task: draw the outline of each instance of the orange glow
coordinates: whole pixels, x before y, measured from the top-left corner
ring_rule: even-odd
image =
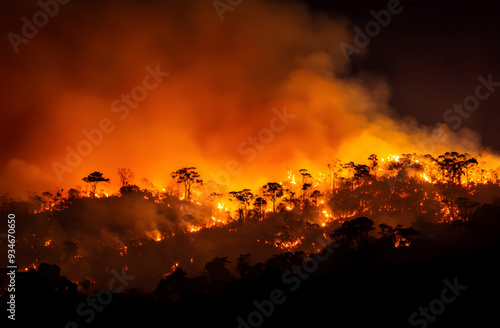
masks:
[[[202,229],[202,227],[196,226],[192,227],[189,229],[189,232],[196,232]]]
[[[154,241],[159,242],[163,240],[165,238],[158,229],[156,229],[150,232],[147,232],[146,235],[154,240]]]

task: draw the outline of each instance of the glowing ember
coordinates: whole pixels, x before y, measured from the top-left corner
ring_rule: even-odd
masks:
[[[202,229],[202,227],[198,226],[194,226],[190,228],[189,231],[190,232],[196,232]]]
[[[163,240],[165,238],[158,229],[156,229],[152,231],[147,233],[147,236],[153,239],[154,241],[159,242]]]

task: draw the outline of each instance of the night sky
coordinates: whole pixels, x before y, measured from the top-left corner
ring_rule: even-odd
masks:
[[[498,60],[500,53],[499,39],[500,35],[500,26],[496,4],[490,1],[402,1],[403,11],[393,17],[390,24],[369,44],[366,56],[358,56],[354,61],[352,69],[362,71],[367,70],[386,78],[392,89],[390,103],[401,115],[410,115],[418,119],[421,123],[431,125],[443,121],[443,112],[457,103],[461,104],[465,97],[473,93],[479,75],[486,76],[491,73],[496,81],[500,80],[500,67]],[[480,104],[479,109],[472,115],[463,121],[462,126],[481,132],[484,145],[500,149],[500,140],[497,133],[500,120],[500,97],[496,94]],[[371,9],[377,11],[387,8],[388,1],[305,1],[315,8],[333,15],[346,15],[354,26],[362,27],[373,18],[370,14]]]

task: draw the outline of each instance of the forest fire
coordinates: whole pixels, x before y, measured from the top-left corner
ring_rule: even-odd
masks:
[[[117,255],[127,262],[127,267],[152,247],[163,253],[172,245],[180,243],[195,253],[199,243],[211,234],[246,234],[257,236],[255,246],[287,251],[313,251],[317,248],[311,234],[331,235],[332,240],[349,240],[350,225],[355,217],[369,217],[380,225],[381,237],[391,241],[394,248],[409,247],[419,234],[399,224],[392,228],[386,222],[401,222],[395,218],[402,215],[414,218],[421,218],[433,223],[467,222],[476,208],[500,195],[499,167],[497,162],[487,162],[483,157],[449,152],[437,157],[413,154],[390,155],[379,160],[375,154],[371,155],[365,164],[334,162],[325,165],[325,171],[314,176],[306,169],[300,169],[296,175],[289,169],[286,180],[269,183],[256,190],[226,191],[212,182],[203,183],[200,175],[195,174],[197,183],[191,186],[194,167],[181,170],[174,181],[187,187],[182,189],[197,197],[189,201],[190,196],[175,188],[140,189],[128,179],[117,194],[103,187],[72,189],[67,192],[33,194],[28,202],[22,204],[36,217],[44,218],[50,224],[35,235],[22,236],[29,249],[21,262],[27,269],[36,267],[35,263],[48,262],[59,264],[74,273],[74,279],[85,276],[97,281],[96,273],[87,272],[77,273],[80,266],[88,260],[92,250],[76,234],[72,241],[57,242],[65,237],[57,236],[64,218],[75,208],[103,202],[112,203],[126,201],[132,207],[141,206],[146,213],[151,211],[161,213],[159,218],[146,218],[144,222],[153,225],[154,229],[137,227],[125,233],[109,232],[99,234],[104,248],[118,242]],[[193,256],[187,252],[185,261],[199,269],[204,260],[193,262]],[[36,246],[35,238],[43,239],[42,245],[52,251],[43,251]],[[126,220],[122,224],[137,225],[142,221]],[[93,173],[88,177],[94,176],[105,181],[104,174]],[[350,247],[360,247],[361,242],[353,239]],[[267,226],[267,231],[256,234],[260,226]],[[110,219],[105,216],[100,220],[104,223]],[[6,202],[2,206],[16,204]],[[149,242],[158,243],[158,248]]]
[[[0,212],[7,224],[0,232],[0,243],[6,251],[0,259],[0,300],[23,327],[154,326],[161,322],[184,327],[317,327],[329,322],[348,327],[391,327],[439,325],[449,327],[466,325],[460,316],[474,308],[479,314],[467,326],[487,326],[473,321],[497,309],[477,300],[494,288],[498,272],[494,265],[500,251],[500,143],[497,132],[500,82],[494,5],[472,3],[386,0],[381,2],[291,0],[73,1],[9,1],[1,27],[3,33],[1,107]]]
[[[301,170],[303,184],[297,183],[294,176],[288,171],[288,180],[279,182],[279,196],[267,193],[265,188],[257,190],[255,195],[246,188],[244,192],[216,193],[215,205],[213,195],[203,195],[211,191],[204,185],[196,186],[196,192],[200,200],[192,203],[204,207],[214,208],[205,222],[206,227],[228,223],[226,215],[248,217],[250,210],[260,208],[263,214],[277,212],[268,206],[274,201],[280,210],[292,211],[296,208],[303,209],[307,206],[314,206],[326,219],[337,220],[367,212],[393,209],[392,204],[385,204],[382,209],[373,207],[372,197],[376,197],[381,191],[370,187],[379,182],[386,182],[390,189],[390,193],[404,199],[414,196],[421,197],[416,202],[422,206],[428,201],[435,202],[446,217],[450,219],[458,219],[456,200],[450,199],[448,194],[452,192],[457,193],[460,189],[471,197],[478,192],[478,188],[499,185],[499,165],[495,162],[478,161],[469,155],[450,152],[435,158],[429,155],[404,154],[400,156],[391,155],[378,161],[376,155],[371,155],[368,165],[349,163],[343,164],[337,161],[334,165],[328,165],[330,172],[319,172],[318,178],[314,178],[307,170]],[[64,210],[75,199],[84,195],[97,199],[120,195],[101,188],[93,196],[89,189],[79,187],[79,189],[71,189],[66,198],[60,193],[45,192],[41,195],[33,194],[29,203],[33,214],[47,213]],[[179,193],[171,188],[169,192],[153,189],[136,190],[144,194],[143,198],[188,213],[187,205],[174,205],[168,201],[174,199]],[[346,191],[355,193],[360,205],[351,211],[346,210],[346,206],[332,206],[327,201],[328,195],[333,196]],[[158,241],[164,238],[159,230],[155,229],[146,233],[151,238]],[[197,231],[203,226],[189,227],[190,231]],[[260,197],[264,203],[252,203]],[[233,204],[230,210],[225,204]],[[181,195],[180,200],[184,200],[185,196]],[[51,245],[48,240],[46,246]]]

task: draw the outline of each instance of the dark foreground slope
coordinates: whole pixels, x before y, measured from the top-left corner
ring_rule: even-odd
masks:
[[[208,326],[227,327],[292,327],[309,326],[352,327],[446,327],[485,326],[495,318],[500,293],[498,260],[500,252],[500,207],[486,205],[480,208],[469,222],[460,224],[445,224],[416,227],[424,232],[422,238],[407,248],[393,248],[382,240],[376,240],[362,249],[351,250],[329,247],[320,254],[310,255],[306,264],[298,254],[285,253],[274,256],[266,262],[254,264],[244,269],[243,278],[224,279],[217,276],[188,278],[179,270],[162,280],[153,294],[145,294],[132,290],[112,294],[104,291],[92,298],[77,291],[77,286],[60,276],[57,266],[44,265],[35,270],[18,275],[16,323],[24,327],[36,327],[49,324],[53,327],[158,327],[204,327]],[[4,310],[2,322],[10,323]],[[430,233],[435,234],[433,239],[425,238]],[[0,302],[7,304],[5,294]]]

